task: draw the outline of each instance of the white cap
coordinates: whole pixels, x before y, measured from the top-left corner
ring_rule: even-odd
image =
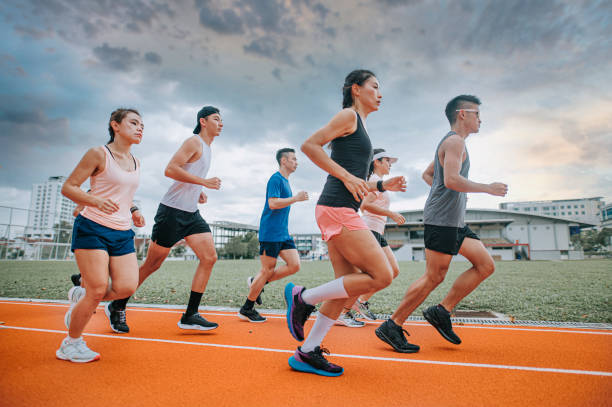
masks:
[[[386,152],[384,151],[382,152],[380,152],[374,155],[372,161],[383,158],[388,158],[390,163],[393,164],[398,161],[398,158],[392,157]]]

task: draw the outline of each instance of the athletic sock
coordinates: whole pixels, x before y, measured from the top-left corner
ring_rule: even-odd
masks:
[[[111,305],[114,311],[115,310],[125,310],[128,302],[131,297],[132,296],[123,299],[119,299],[113,300]]]
[[[314,305],[326,300],[341,298],[348,298],[349,296],[344,287],[343,281],[345,277],[341,277],[314,288],[307,289],[301,293],[302,298],[307,304]]]
[[[324,338],[327,334],[330,329],[334,324],[335,320],[329,318],[319,312],[317,316],[316,320],[308,336],[301,347],[302,352],[309,352],[314,350],[316,346],[320,346]]]
[[[77,342],[78,340],[82,338],[81,336],[77,338],[73,338],[69,336],[66,337],[68,343],[72,344],[73,343]]]
[[[203,293],[199,293],[194,291],[191,291],[187,308],[185,314],[189,316],[190,315],[196,314],[198,312],[198,308],[200,304]]]
[[[247,298],[243,306],[243,308],[249,310],[253,308],[255,302],[250,300]]]

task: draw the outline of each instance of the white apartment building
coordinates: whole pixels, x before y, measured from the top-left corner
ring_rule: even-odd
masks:
[[[74,217],[72,213],[76,204],[62,195],[61,190],[62,186],[66,179],[64,176],[53,176],[43,183],[33,184],[28,217],[27,227],[25,233],[26,237],[48,238],[52,238],[54,234],[53,226],[64,221],[72,224]]]
[[[600,225],[602,221],[602,212],[605,206],[602,197],[594,197],[590,198],[585,198],[561,200],[537,201],[509,202],[500,204],[498,209],[538,215],[558,217],[597,225]]]

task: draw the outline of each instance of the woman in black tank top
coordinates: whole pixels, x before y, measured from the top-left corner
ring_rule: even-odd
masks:
[[[316,209],[317,222],[328,245],[329,255],[337,279],[309,290],[289,283],[285,289],[285,296],[288,306],[288,322],[290,331],[296,339],[303,340],[303,324],[315,304],[324,301],[314,325],[304,343],[289,360],[290,366],[295,370],[329,376],[337,376],[343,373],[343,368],[326,361],[322,354],[321,342],[344,308],[353,304],[357,296],[388,286],[392,280],[392,269],[383,251],[374,236],[357,213],[362,199],[370,191],[380,190],[405,191],[406,185],[404,177],[394,177],[379,183],[365,181],[372,156],[372,147],[365,125],[366,116],[378,109],[382,99],[378,81],[372,72],[365,70],[355,70],[346,77],[343,89],[343,109],[333,117],[329,123],[316,132],[303,143],[301,149],[314,163],[329,174]],[[331,142],[331,156],[327,155],[322,147]]]

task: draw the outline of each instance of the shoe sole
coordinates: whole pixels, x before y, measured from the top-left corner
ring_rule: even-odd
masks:
[[[438,326],[439,324],[437,320],[427,313],[427,311],[423,311],[423,315],[427,322],[431,325],[439,332],[442,337],[451,343],[457,345],[461,344],[461,340],[457,341],[451,338]]]
[[[239,311],[237,314],[241,319],[251,322],[256,323],[261,323],[266,322],[267,319],[264,318],[263,320],[252,320],[246,316],[241,314]]]
[[[72,305],[66,313],[64,317],[64,322],[67,329],[69,329],[70,323],[71,314],[73,309],[73,307]]]
[[[208,327],[204,327],[200,325],[193,325],[183,324],[179,322],[177,323],[178,327],[182,329],[189,330],[195,330],[206,331],[213,330],[219,327],[217,326]]]
[[[381,340],[391,346],[396,352],[403,353],[417,353],[420,349],[421,348],[417,349],[412,350],[412,349],[408,350],[396,347],[389,338],[377,329],[375,331],[376,336]]]
[[[80,286],[74,286],[70,288],[68,292],[68,298],[71,303],[71,304],[75,304],[79,301],[82,296],[76,301],[73,300],[74,292],[82,287]]]
[[[111,328],[111,330],[115,332],[116,333],[122,334],[129,333],[129,328],[128,331],[122,331],[115,329],[110,321],[110,311],[109,309],[110,305],[110,301],[104,308],[105,315],[106,315],[109,320],[109,324]]]
[[[297,371],[307,373],[311,373],[323,376],[330,377],[335,377],[339,376],[343,374],[344,370],[343,367],[341,372],[335,373],[329,372],[322,370],[317,369],[305,363],[297,361],[293,355],[289,359],[289,364],[291,368]]]
[[[296,286],[292,283],[288,283],[285,287],[284,292],[284,298],[287,305],[287,310],[286,319],[290,333],[295,339],[302,342],[305,338],[299,338],[294,331],[292,325],[291,316],[293,308],[293,288]]]
[[[76,363],[86,363],[94,361],[100,360],[100,355],[98,354],[93,358],[92,359],[84,360],[74,360],[64,354],[59,350],[57,351],[56,352],[56,358],[60,360],[68,361]]]
[[[335,325],[347,327],[352,328],[360,328],[365,327],[366,324],[365,323],[362,325],[349,325],[345,323],[338,320],[335,323]]]

